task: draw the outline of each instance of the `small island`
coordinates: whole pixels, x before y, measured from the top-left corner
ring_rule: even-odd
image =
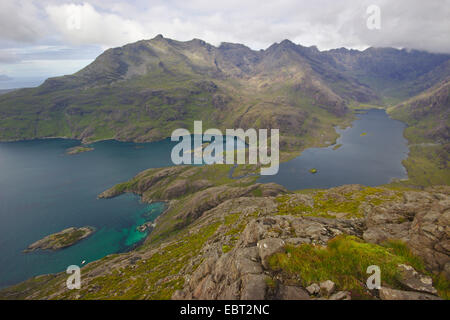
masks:
[[[71,155],[73,155],[85,152],[93,151],[94,149],[95,148],[84,146],[75,146],[77,147],[70,148],[66,150],[66,154]]]
[[[23,252],[25,253],[32,252],[36,250],[50,250],[54,251],[71,246],[80,241],[86,238],[95,232],[95,228],[90,226],[87,226],[78,228],[72,227],[63,230],[57,233],[52,234],[45,237],[35,242],[27,247]]]
[[[313,168],[308,171],[313,174],[317,173],[317,169],[315,168]]]
[[[366,136],[367,134],[367,132],[364,132],[359,135],[361,136]]]

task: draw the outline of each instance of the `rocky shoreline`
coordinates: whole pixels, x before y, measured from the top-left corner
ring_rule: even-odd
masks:
[[[424,189],[402,188],[393,186],[369,187],[358,185],[347,185],[328,189],[289,191],[278,185],[255,183],[253,176],[237,180],[228,178],[229,167],[201,166],[197,167],[182,166],[145,170],[129,181],[117,185],[98,196],[107,198],[130,192],[140,195],[143,202],[166,201],[170,206],[154,222],[141,227],[153,229],[139,249],[122,254],[109,256],[94,262],[84,272],[85,286],[75,293],[66,291],[64,273],[34,278],[16,286],[0,291],[0,298],[53,299],[228,299],[329,299],[333,300],[374,299],[389,300],[450,299],[450,252],[448,227],[450,223],[450,187],[437,186]],[[379,266],[381,271],[381,288],[371,290],[366,284],[369,275],[366,270],[371,265]]]
[[[26,253],[32,252],[38,250],[49,250],[54,251],[65,248],[71,246],[88,237],[95,232],[95,228],[90,226],[86,226],[78,228],[72,227],[68,228],[56,233],[47,236],[33,243],[26,248],[23,252]]]

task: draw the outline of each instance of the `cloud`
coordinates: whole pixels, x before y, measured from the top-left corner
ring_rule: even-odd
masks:
[[[45,8],[50,20],[66,41],[73,44],[98,44],[110,46],[123,45],[123,44],[141,39],[145,36],[142,25],[138,22],[128,19],[123,18],[116,14],[98,12],[93,6],[88,3],[79,4],[50,5]]]
[[[19,57],[14,53],[9,50],[0,50],[0,64],[3,63],[16,63],[20,61]]]
[[[272,44],[287,38],[305,45],[316,45],[321,49],[341,47],[364,48],[370,46],[387,46],[413,48],[450,53],[450,0],[433,1],[411,0],[398,0],[394,1],[382,0],[318,0],[314,1],[298,0],[283,0],[267,2],[256,0],[229,0],[225,2],[219,2],[207,0],[174,0],[164,1],[160,0],[108,1],[93,0],[82,2],[54,0],[28,1],[20,0],[2,0],[0,4],[0,41],[8,41],[43,43],[51,38],[61,44],[78,45],[96,45],[106,48],[153,37],[158,34],[180,40],[199,38],[216,45],[223,41],[241,42],[255,49],[266,48]],[[381,8],[381,30],[369,30],[366,26],[367,15],[366,10],[369,5],[376,5]]]
[[[368,46],[391,47],[415,49],[427,50],[428,51],[450,53],[450,13],[450,0],[434,1],[412,1],[402,0],[390,1],[384,0],[382,1],[372,1],[379,6],[381,13],[381,30],[370,30],[366,28],[361,28],[354,24],[355,20],[350,20],[348,26],[352,33],[356,41],[363,42]],[[343,33],[344,38],[348,33]]]
[[[208,0],[178,1],[136,1],[132,2],[116,1],[106,3],[98,1],[80,4],[63,4],[55,3],[46,6],[45,10],[51,23],[66,42],[78,44],[97,44],[106,47],[117,46],[142,39],[151,38],[160,33],[167,37],[182,40],[199,38],[216,45],[223,41],[241,42],[255,49],[267,48],[273,43],[287,38],[305,45],[316,45],[321,49],[341,47],[364,48],[370,46],[386,46],[415,48],[441,52],[450,52],[450,42],[445,40],[450,38],[450,0],[437,1],[407,0],[390,1],[386,0],[323,0],[311,1],[283,0],[275,2],[264,2],[253,0],[230,0],[226,2],[216,2]],[[380,30],[369,30],[366,25],[368,5],[378,5],[381,10],[382,25]]]
[[[159,34],[181,41],[199,38],[218,46],[222,41],[242,43],[254,49],[265,49],[275,42],[287,39],[306,46],[316,45],[320,50],[342,47],[364,49],[370,46],[405,48],[450,53],[450,0],[431,1],[415,0],[314,0],[280,0],[276,1],[242,0],[214,1],[208,0],[108,0],[87,0],[83,2],[76,0],[0,0],[0,69],[9,64],[17,66],[24,61],[56,60],[89,61],[105,49],[144,39],[149,39]],[[368,15],[365,10],[371,5],[378,5],[381,11],[381,30],[369,30],[366,25]],[[67,73],[72,69],[59,62],[60,73]],[[24,73],[26,68],[17,68]]]
[[[0,39],[21,42],[33,42],[41,38],[45,33],[45,23],[41,18],[42,10],[31,1],[17,0],[2,0],[0,3]]]
[[[0,74],[0,81],[9,81],[13,79],[13,78],[10,77],[6,75]]]

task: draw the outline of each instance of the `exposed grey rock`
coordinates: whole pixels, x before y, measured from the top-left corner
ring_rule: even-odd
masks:
[[[249,274],[255,274],[262,273],[263,271],[261,264],[257,262],[251,260],[245,257],[237,257],[235,264],[238,271],[240,275]]]
[[[310,295],[316,295],[320,293],[320,286],[318,284],[314,283],[310,285],[311,286],[306,287],[306,289]]]
[[[171,298],[173,300],[182,300],[186,299],[186,296],[184,291],[180,290],[176,290],[173,294]]]
[[[311,242],[312,241],[308,238],[301,238],[295,237],[297,238],[289,238],[285,240],[286,242],[286,243],[294,245],[304,244],[310,244]]]
[[[450,262],[450,234],[449,230],[450,222],[450,203],[449,188],[444,186],[432,189],[433,193],[422,191],[409,191],[403,193],[403,203],[398,201],[382,203],[376,206],[368,205],[364,207],[367,228],[364,232],[363,237],[365,241],[379,244],[390,239],[397,239],[406,242],[414,254],[420,256],[424,261],[428,269],[436,273],[443,272],[450,279],[450,268],[446,268],[446,264]]]
[[[277,295],[277,299],[282,300],[309,300],[310,298],[309,294],[303,289],[299,287],[294,286],[290,286],[280,285],[278,291]]]
[[[347,291],[339,291],[339,292],[332,294],[329,298],[329,300],[351,300],[351,293]]]
[[[320,283],[320,290],[321,294],[325,296],[329,296],[335,292],[336,286],[334,282],[330,280],[326,280],[326,281]]]
[[[230,285],[225,286],[224,290],[218,298],[218,299],[223,300],[236,300],[240,299],[240,292],[241,282],[242,282],[239,278],[238,280],[234,282]]]
[[[400,274],[399,281],[405,286],[410,289],[414,291],[418,291],[433,294],[437,294],[437,290],[433,287],[432,283],[432,279],[431,277],[419,274],[413,267],[401,263],[398,267]]]
[[[450,262],[448,262],[444,265],[444,269],[443,269],[445,274],[450,275]]]
[[[429,294],[425,293],[409,291],[404,291],[392,289],[391,288],[381,287],[379,291],[379,293],[380,299],[385,300],[442,300],[442,299],[434,295]]]
[[[255,245],[260,240],[260,236],[263,232],[263,230],[260,225],[259,223],[258,223],[254,220],[252,220],[246,227],[242,233],[241,238],[244,246],[248,246]]]
[[[414,253],[422,257],[426,263],[427,267],[436,272],[445,271],[445,264],[450,262],[448,246],[450,239],[450,211],[448,205],[449,200],[442,200],[432,204],[429,210],[425,209],[417,213],[411,226],[408,243]],[[445,275],[450,279],[450,273]]]
[[[242,284],[241,300],[264,300],[266,292],[267,286],[264,275],[258,275],[250,274],[243,277]]]
[[[258,242],[257,247],[258,247],[262,265],[267,269],[269,268],[268,259],[268,258],[277,253],[280,253],[285,251],[285,243],[282,239],[274,238],[267,238],[269,239],[264,239]]]
[[[214,282],[211,275],[209,275],[204,278],[203,278],[199,284],[195,289],[192,294],[193,298],[196,299],[216,299],[218,294],[215,283]]]
[[[291,222],[291,226],[294,230],[295,234],[297,238],[308,239],[312,242],[325,245],[330,239],[335,237],[344,233],[349,235],[362,236],[363,225],[363,221],[356,219],[352,220],[340,219],[331,219],[315,217],[294,217]]]

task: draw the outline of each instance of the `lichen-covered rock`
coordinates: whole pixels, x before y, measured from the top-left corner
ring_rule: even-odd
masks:
[[[247,246],[256,245],[259,240],[260,240],[264,230],[260,224],[256,221],[252,220],[246,227],[242,233],[240,240],[240,241],[243,246]]]
[[[323,296],[329,296],[335,292],[336,286],[334,282],[330,280],[326,280],[326,281],[321,282],[319,286],[320,286],[320,291]]]
[[[432,279],[431,277],[419,274],[413,267],[403,264],[398,265],[400,277],[398,280],[406,287],[411,290],[423,292],[433,294],[437,294],[437,290],[433,287],[432,283]]]
[[[305,288],[310,295],[318,295],[320,292],[320,286],[318,284],[314,283],[309,286],[308,286]]]
[[[382,203],[376,206],[367,206],[365,209],[365,220],[367,229],[364,231],[363,238],[368,242],[376,243],[380,244],[387,240],[396,239],[406,242],[413,252],[415,254],[422,258],[429,269],[436,273],[444,272],[448,279],[450,274],[445,266],[450,262],[450,197],[448,193],[434,193],[414,191],[403,192],[403,201]],[[434,189],[438,191],[442,191],[445,189]]]
[[[442,299],[434,295],[429,294],[420,292],[408,291],[397,290],[389,288],[384,287],[380,287],[379,293],[380,299],[385,300],[442,300]]]
[[[264,300],[266,295],[267,285],[265,280],[266,276],[262,274],[248,274],[243,277],[242,282],[241,296],[241,300]]]
[[[361,236],[363,228],[363,222],[358,219],[349,220],[343,219],[331,219],[316,217],[296,217],[291,220],[291,225],[297,237],[310,240],[311,242],[321,244],[326,244],[328,240],[342,234],[347,234]]]
[[[276,298],[280,300],[310,300],[310,297],[307,291],[300,287],[292,286],[280,285],[278,291]]]
[[[329,297],[329,300],[351,300],[351,293],[347,291],[340,291],[333,294]]]
[[[450,208],[449,210],[450,197],[447,196],[447,199],[433,203],[428,210],[424,209],[416,214],[410,229],[408,243],[415,254],[422,257],[429,268],[437,272],[445,271],[445,265],[450,262],[449,253],[450,255]],[[450,278],[450,274],[446,273],[447,277]]]
[[[268,269],[269,267],[268,259],[274,254],[284,252],[285,243],[282,239],[274,238],[267,238],[269,239],[265,239],[258,242],[257,246],[259,250],[259,255],[261,259],[261,262],[264,267],[264,268]]]

